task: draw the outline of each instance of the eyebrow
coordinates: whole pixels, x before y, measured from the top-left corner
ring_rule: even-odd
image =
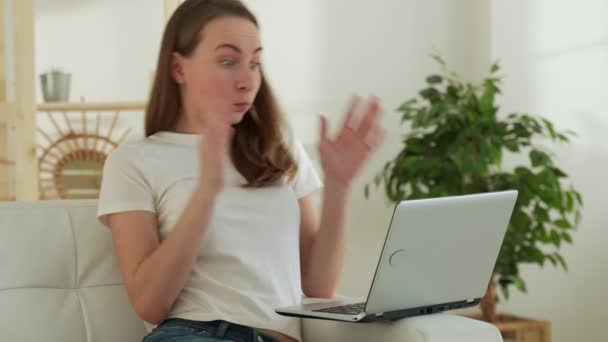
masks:
[[[231,44],[225,43],[227,44],[222,44],[218,45],[215,49],[216,50],[223,48],[228,48],[233,50],[238,53],[242,53],[242,50],[238,47],[232,44]],[[254,54],[262,51],[262,47],[259,47],[253,51]]]

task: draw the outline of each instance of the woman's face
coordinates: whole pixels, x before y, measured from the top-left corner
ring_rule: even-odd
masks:
[[[221,17],[211,21],[202,29],[201,40],[192,55],[187,58],[175,52],[173,62],[173,77],[180,86],[184,118],[190,124],[204,124],[208,115],[223,115],[232,125],[240,122],[253,103],[261,84],[261,42],[258,30],[254,23],[246,19],[235,17]]]

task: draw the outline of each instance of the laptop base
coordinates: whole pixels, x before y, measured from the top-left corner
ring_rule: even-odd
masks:
[[[470,307],[478,305],[481,301],[481,298],[477,298],[471,301],[459,301],[415,308],[386,312],[381,315],[369,314],[359,320],[351,320],[347,318],[343,319],[338,319],[308,315],[303,312],[301,313],[291,313],[279,312],[279,314],[284,316],[304,318],[325,320],[356,323],[365,323],[381,321],[389,322],[396,321],[409,317],[425,315],[439,313],[445,311]]]

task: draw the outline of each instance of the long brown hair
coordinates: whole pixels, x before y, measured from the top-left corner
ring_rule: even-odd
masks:
[[[155,77],[145,114],[145,133],[147,137],[159,131],[170,131],[176,125],[182,106],[179,88],[172,76],[171,69],[172,54],[176,52],[188,57],[194,52],[201,39],[201,31],[208,23],[217,18],[229,16],[247,19],[258,26],[257,18],[238,0],[187,0],[178,7],[169,20],[163,35]],[[292,181],[297,171],[297,165],[284,141],[282,130],[284,124],[280,109],[269,85],[262,75],[261,85],[251,109],[245,114],[241,122],[234,126],[235,132],[231,148],[231,158],[235,167],[247,180],[246,187],[261,187],[275,184],[285,176]]]

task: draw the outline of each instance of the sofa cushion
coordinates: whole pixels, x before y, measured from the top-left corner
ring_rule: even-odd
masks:
[[[88,341],[141,341],[145,333],[144,325],[132,309],[122,282],[109,231],[95,219],[97,202],[93,200],[60,201],[0,203],[0,304],[0,341],[11,341],[79,342]]]

